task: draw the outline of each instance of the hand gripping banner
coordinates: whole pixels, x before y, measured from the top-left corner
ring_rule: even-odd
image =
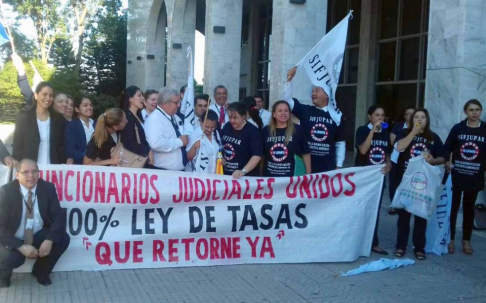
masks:
[[[71,244],[56,266],[55,271],[202,266],[261,263],[350,262],[362,256],[369,256],[383,181],[380,166],[357,167],[318,174],[287,178],[244,178],[235,180],[227,176],[142,169],[121,169],[114,167],[91,167],[71,165],[41,165],[41,178],[55,184],[61,205],[66,211],[67,232],[71,238]],[[30,271],[29,265],[24,265],[19,271]]]

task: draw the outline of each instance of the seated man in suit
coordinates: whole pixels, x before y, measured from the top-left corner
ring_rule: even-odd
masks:
[[[18,162],[12,157],[1,140],[0,141],[0,162],[9,167],[12,168],[16,166]]]
[[[16,180],[0,187],[0,287],[8,287],[13,269],[19,267],[25,262],[25,258],[36,259],[32,272],[39,283],[46,286],[52,284],[49,276],[56,263],[69,245],[70,239],[65,230],[65,216],[60,206],[55,186],[51,183],[39,179],[39,170],[35,161],[28,159],[22,159],[17,166]]]

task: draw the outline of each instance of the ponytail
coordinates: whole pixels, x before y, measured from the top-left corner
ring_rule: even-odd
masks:
[[[94,137],[95,143],[98,148],[101,148],[103,144],[107,141],[109,134],[107,129],[117,125],[121,123],[123,119],[124,113],[121,109],[117,108],[110,108],[105,111],[105,113],[101,114],[98,118],[95,129],[94,133]]]

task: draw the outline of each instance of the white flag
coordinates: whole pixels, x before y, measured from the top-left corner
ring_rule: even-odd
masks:
[[[328,107],[330,115],[337,125],[340,124],[342,113],[338,108],[335,98],[335,94],[337,89],[343,61],[349,22],[353,12],[350,12],[345,18],[318,42],[314,47],[296,66],[303,66],[307,74],[313,85],[323,88],[329,98],[330,103]]]
[[[190,135],[194,130],[195,117],[194,106],[194,67],[193,54],[190,45],[187,49],[187,56],[189,59],[189,70],[188,83],[185,92],[184,97],[181,103],[181,113],[185,116],[184,121],[184,128],[185,134]]]

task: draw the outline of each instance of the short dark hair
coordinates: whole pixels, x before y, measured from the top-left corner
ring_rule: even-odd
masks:
[[[467,101],[464,106],[464,111],[467,111],[467,108],[471,105],[475,105],[479,106],[482,111],[482,104],[476,99],[472,99],[468,101]]]
[[[205,114],[202,118],[201,116],[201,121],[204,123],[205,120],[214,121],[218,122],[218,116],[215,111],[211,110],[209,110],[207,116],[207,118]]]
[[[35,164],[37,169],[39,169],[37,162],[33,160],[28,158],[23,158],[25,159],[20,160],[17,164],[16,168],[19,173],[20,171],[20,170],[23,164],[29,162]]]
[[[144,93],[144,98],[147,99],[149,99],[147,98],[151,96],[150,95],[154,94],[158,94],[159,92],[157,90],[149,89]]]
[[[226,92],[227,94],[227,88],[223,85],[217,85],[214,89],[214,90],[213,94],[215,95],[217,90],[221,88],[223,88]]]
[[[257,93],[253,95],[253,98],[257,99],[255,98],[260,98],[264,103],[265,101],[265,100],[262,94],[258,93]]]
[[[199,99],[202,99],[208,101],[209,103],[209,95],[205,94],[200,94],[196,96],[195,95],[194,102],[194,106],[198,105],[197,104],[197,100]]]
[[[180,90],[180,94],[185,93],[187,86],[188,85],[185,85],[181,87]]]
[[[381,109],[385,110],[384,109],[382,106],[378,105],[375,104],[375,105],[370,106],[368,110],[368,115],[372,115],[377,109]]]

